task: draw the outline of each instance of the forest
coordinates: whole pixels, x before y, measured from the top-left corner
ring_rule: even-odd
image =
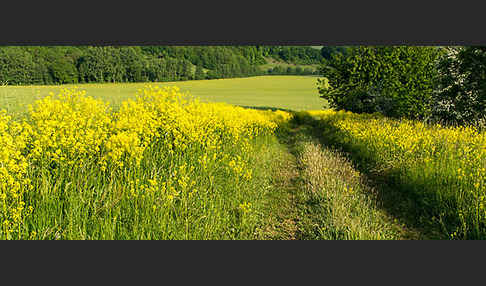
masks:
[[[306,46],[34,46],[2,46],[0,50],[0,84],[7,85],[40,85],[78,83],[135,82],[156,82],[210,79],[244,77],[268,74],[277,75],[291,74],[296,75],[312,74],[317,72],[307,68],[303,68],[299,65],[316,65],[322,63],[324,58],[321,50]],[[270,58],[278,62],[294,64],[296,66],[284,68],[278,65],[268,69],[260,68]]]

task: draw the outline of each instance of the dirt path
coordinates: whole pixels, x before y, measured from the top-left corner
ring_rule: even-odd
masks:
[[[272,189],[269,193],[266,208],[266,213],[264,219],[264,228],[261,234],[261,239],[282,240],[293,240],[298,239],[297,234],[298,229],[299,215],[297,205],[297,196],[299,192],[297,181],[300,175],[297,166],[297,159],[286,148],[286,146],[282,145],[282,151],[279,157],[275,158],[274,165],[272,168],[272,176],[273,180],[271,185]]]

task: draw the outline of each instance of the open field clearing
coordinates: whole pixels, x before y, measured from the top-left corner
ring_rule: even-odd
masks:
[[[260,76],[258,77],[192,81],[153,83],[153,85],[166,86],[177,85],[184,92],[188,92],[193,96],[208,102],[223,102],[240,106],[263,107],[298,110],[321,109],[326,102],[317,96],[316,77],[312,76]],[[133,98],[137,91],[145,87],[148,83],[115,83],[111,84],[88,84],[53,86],[0,86],[0,109],[4,108],[10,113],[18,113],[26,110],[26,105],[31,104],[36,100],[45,96],[52,92],[57,93],[62,88],[68,88],[77,86],[87,91],[90,96],[108,102],[115,108],[119,107],[120,103],[129,98]]]
[[[486,240],[486,46],[408,46],[245,46],[15,47],[0,47],[0,239],[5,240],[405,240]]]

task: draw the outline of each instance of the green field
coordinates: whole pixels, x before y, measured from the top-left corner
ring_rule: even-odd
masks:
[[[222,102],[242,106],[278,108],[296,110],[312,110],[321,109],[326,105],[325,101],[319,98],[316,86],[316,77],[312,76],[258,76],[260,77],[190,81],[151,83],[121,83],[68,85],[56,86],[0,86],[0,109],[6,109],[9,113],[14,114],[25,111],[27,105],[37,99],[45,96],[52,92],[57,92],[60,88],[76,86],[87,91],[88,95],[108,101],[116,108],[120,102],[134,95],[137,91],[148,84],[164,86],[179,86],[183,92],[187,92],[203,101]]]

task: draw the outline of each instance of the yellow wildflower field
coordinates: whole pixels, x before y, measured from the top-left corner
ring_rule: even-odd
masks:
[[[196,182],[189,174],[197,168],[215,172],[214,168],[225,167],[234,181],[252,180],[252,169],[248,162],[253,147],[251,143],[257,138],[274,132],[278,124],[291,118],[290,113],[247,109],[222,103],[204,103],[181,92],[178,87],[147,86],[139,90],[136,97],[122,102],[119,110],[114,113],[107,102],[88,96],[84,90],[66,88],[34,102],[29,108],[28,116],[21,122],[13,122],[4,110],[0,115],[0,219],[2,223],[0,237],[5,239],[30,237],[33,233],[38,234],[40,230],[33,230],[23,226],[23,219],[36,210],[23,200],[24,196],[53,186],[39,182],[38,177],[43,175],[55,180],[60,172],[84,172],[88,170],[100,172],[99,176],[128,176],[124,197],[131,198],[151,198],[151,207],[154,211],[183,196],[192,196],[201,191],[195,188]],[[170,168],[164,170],[165,182],[156,177],[140,178],[138,172],[144,172],[142,161],[147,155],[156,158],[170,157]],[[222,152],[224,148],[237,149],[236,153]],[[248,206],[252,203],[245,201],[237,204],[236,209],[241,205]],[[82,192],[82,187],[76,187],[75,191]],[[60,180],[64,180],[71,175],[64,175]],[[76,180],[69,179],[71,185]],[[246,206],[243,213],[248,214]],[[211,173],[204,173],[211,178]],[[37,177],[36,183],[30,184]]]

